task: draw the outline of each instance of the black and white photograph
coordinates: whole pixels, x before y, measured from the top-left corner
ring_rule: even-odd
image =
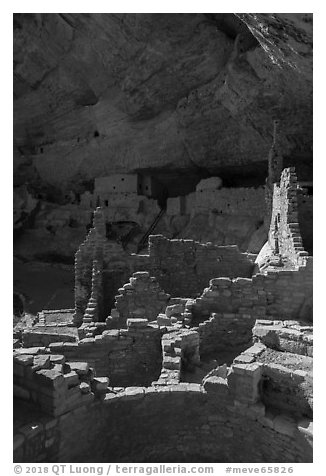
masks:
[[[13,148],[12,157],[13,241],[13,353],[13,431],[13,467],[16,474],[161,474],[231,474],[245,472],[296,473],[296,463],[313,463],[313,25],[315,13],[194,13],[202,8],[199,2],[183,12],[152,11],[154,4],[138,13],[112,12],[120,5],[106,4],[107,13],[54,13],[61,5],[52,2],[49,12],[38,13],[26,2],[23,13],[12,11],[13,73]],[[219,4],[210,3],[210,10],[219,9]]]

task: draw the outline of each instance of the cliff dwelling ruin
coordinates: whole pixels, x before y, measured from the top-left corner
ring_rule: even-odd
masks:
[[[313,324],[312,43],[312,14],[59,14],[14,14],[14,317],[13,340],[14,463],[115,462],[312,463],[313,394],[312,390]]]

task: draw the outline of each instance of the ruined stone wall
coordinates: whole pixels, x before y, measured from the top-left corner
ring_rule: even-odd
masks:
[[[269,408],[276,408],[281,411],[286,413],[302,415],[308,418],[312,418],[313,413],[312,402],[312,375],[308,372],[298,369],[290,369],[278,364],[269,363],[268,365],[264,365],[262,372],[263,381],[262,392],[262,402]]]
[[[209,211],[212,211],[218,214],[225,214],[257,217],[257,219],[263,220],[265,212],[265,203],[264,198],[265,194],[264,187],[252,188],[246,187],[240,187],[238,188],[223,188],[219,190],[200,190],[196,191],[196,197],[194,207],[192,210],[187,210],[188,213],[201,213]]]
[[[162,336],[162,349],[163,353],[162,370],[158,381],[151,383],[154,385],[169,385],[178,384],[182,376],[182,372],[192,367],[196,366],[200,363],[199,346],[199,334],[194,329],[180,329],[177,331],[167,333]]]
[[[120,244],[106,240],[105,224],[103,210],[98,208],[94,213],[94,227],[91,228],[85,240],[80,246],[75,256],[75,315],[74,320],[75,324],[79,326],[83,321],[84,316],[87,310],[86,319],[103,320],[107,317],[114,299],[113,297],[119,287],[125,282],[126,276],[130,275],[130,268],[127,258],[127,254]]]
[[[60,341],[61,342],[76,342],[76,336],[62,330],[48,327],[49,328],[33,328],[30,330],[24,330],[22,337],[22,342],[24,347],[32,347],[36,346],[45,347],[49,346],[51,343]]]
[[[234,359],[235,365],[258,364],[260,371],[260,381],[258,387],[260,398],[266,408],[275,410],[291,415],[312,418],[313,410],[313,395],[312,370],[313,366],[312,353],[312,328],[297,321],[283,321],[257,320],[253,332],[253,336],[256,343]],[[282,352],[275,351],[278,347]]]
[[[45,461],[56,462],[106,462],[119,461],[156,463],[161,462],[224,462],[237,463],[244,462],[287,463],[312,461],[311,433],[307,430],[309,423],[286,419],[280,415],[264,414],[260,405],[254,405],[250,408],[233,404],[226,393],[221,390],[222,385],[207,385],[207,390],[196,384],[181,384],[157,388],[127,388],[124,392],[116,394],[107,394],[104,400],[91,403],[63,417],[37,425],[39,432],[34,431],[27,435],[17,433],[14,457],[15,462]]]
[[[98,267],[102,267],[103,259],[103,248],[106,241],[105,234],[105,227],[103,215],[100,209],[97,209],[94,213],[94,227],[90,229],[90,230],[84,241],[80,246],[75,256],[75,316],[74,321],[76,325],[80,325],[92,293],[92,280],[94,276],[94,269]],[[98,263],[93,263],[95,259]]]
[[[286,258],[295,265],[300,265],[305,262],[305,258],[308,254],[304,249],[300,229],[298,211],[298,186],[296,173],[294,167],[284,169],[281,176],[280,184],[274,184],[273,201],[273,207],[269,232],[269,242],[272,250]]]
[[[144,318],[150,321],[155,320],[159,313],[164,312],[169,300],[170,296],[161,289],[155,277],[151,277],[149,272],[144,271],[142,272],[138,271],[133,274],[128,283],[124,284],[123,287],[118,289],[118,294],[115,298],[115,306],[111,313],[114,318],[116,328],[125,327],[128,318]]]
[[[281,352],[285,352],[312,357],[313,355],[313,327],[301,322],[295,321],[287,321],[257,320],[252,330],[253,339],[270,348]]]
[[[128,328],[124,329],[108,330],[99,335],[81,340],[77,343],[55,343],[50,345],[51,352],[63,354],[68,361],[77,361],[82,362],[87,361],[95,371],[97,376],[107,376],[110,380],[110,384],[115,386],[136,385],[148,385],[160,375],[162,358],[161,345],[161,337],[162,333],[158,328],[154,328],[145,324],[140,327],[138,323],[129,322]]]
[[[175,216],[188,214],[192,216],[197,213],[205,213],[212,212],[217,214],[255,217],[259,220],[263,220],[265,211],[265,202],[264,198],[265,194],[264,187],[259,187],[255,188],[251,187],[225,188],[218,189],[202,188],[197,187],[197,191],[188,195],[179,197],[169,198],[167,202],[167,215]]]
[[[148,226],[160,209],[156,199],[147,198],[151,196],[158,194],[160,189],[159,185],[156,186],[151,177],[137,177],[137,175],[125,175],[121,174],[107,177],[100,177],[95,179],[95,189],[93,195],[88,191],[81,195],[80,206],[76,208],[75,215],[80,208],[83,215],[86,209],[91,210],[100,206],[107,222],[133,221],[144,227]]]
[[[138,178],[137,174],[114,174],[104,177],[99,177],[95,178],[94,188],[95,193],[112,193],[116,194],[121,193],[137,193],[138,189]]]
[[[303,310],[306,303],[312,299],[312,282],[313,278],[312,267],[312,258],[308,257],[305,265],[294,271],[269,271],[265,274],[257,274],[250,278],[215,278],[210,281],[209,287],[205,289],[200,297],[196,299],[192,312],[195,320],[203,320],[209,318],[210,314],[224,312],[251,314],[257,318],[266,315],[281,319],[297,318],[299,314],[301,318],[312,319],[311,309],[306,309],[307,316],[300,314]]]
[[[197,295],[202,292],[203,288],[208,285],[210,279],[214,277],[223,276],[235,277],[240,276],[248,277],[252,275],[253,267],[253,256],[245,253],[240,252],[237,246],[218,246],[210,243],[204,244],[191,240],[169,240],[161,235],[151,235],[149,238],[149,244],[148,255],[131,255],[134,270],[148,270],[152,276],[155,276],[161,287],[173,297],[192,297]]]
[[[255,321],[256,317],[248,312],[247,314],[243,313],[213,313],[209,319],[201,323],[199,323],[198,330],[200,342],[200,355],[202,356],[206,354],[229,351],[232,347],[236,347],[250,343],[252,336],[252,328]]]
[[[87,362],[82,365],[66,364],[64,356],[55,354],[51,355],[45,353],[45,349],[35,347],[31,349],[17,349],[14,353],[13,363],[14,385],[14,396],[35,403],[43,412],[56,416],[61,415],[84,405],[89,402],[94,400],[94,393],[91,395],[91,389],[90,382],[94,380],[94,375]],[[97,390],[94,381],[93,390]]]

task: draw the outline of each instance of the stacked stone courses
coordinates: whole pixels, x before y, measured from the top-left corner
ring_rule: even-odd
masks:
[[[207,381],[204,385],[182,383],[177,385],[152,387],[127,387],[121,392],[107,393],[103,401],[96,401],[58,418],[37,425],[38,434],[33,430],[16,433],[15,442],[15,461],[41,461],[39,454],[48,461],[67,462],[89,462],[92,456],[98,462],[126,461],[158,463],[162,461],[195,462],[205,461],[210,462],[255,462],[278,463],[311,462],[311,423],[308,419],[298,420],[292,417],[285,417],[271,411],[265,412],[264,407],[258,402],[250,405],[232,399],[233,387],[216,378]],[[46,447],[44,442],[48,442],[46,429],[52,425],[61,436],[59,440]],[[33,444],[36,438],[40,439],[41,452],[36,453]],[[247,366],[243,371],[250,372]]]
[[[14,353],[13,374],[14,372],[14,395],[28,401],[31,401],[36,404],[46,413],[56,416],[69,412],[93,400],[97,389],[97,384],[102,381],[94,380],[95,375],[88,363],[66,363],[64,355],[58,354],[47,354],[45,348],[32,347],[34,348],[17,349]],[[105,393],[108,383],[108,379],[104,379],[107,384],[104,390]]]
[[[312,258],[303,247],[299,209],[302,196],[293,167],[281,171],[278,150],[273,164],[270,160],[270,179],[267,184],[274,191],[268,240],[259,256],[240,252],[237,246],[220,246],[188,240],[167,239],[162,235],[150,235],[147,253],[129,255],[119,244],[106,240],[105,213],[99,208],[94,212],[93,226],[75,256],[75,310],[52,311],[63,320],[61,324],[51,321],[51,311],[40,313],[38,320],[16,338],[14,346],[14,396],[27,405],[37,405],[41,412],[39,421],[15,428],[14,462],[105,462],[118,461],[151,462],[246,462],[287,463],[312,461],[312,419],[313,411],[312,388]],[[234,355],[234,348],[246,349],[230,364],[216,365],[222,355]],[[225,189],[198,191],[204,203],[209,193],[224,193]],[[207,360],[214,368],[203,378]],[[190,373],[199,383],[187,383]]]
[[[144,318],[150,321],[155,320],[159,313],[164,312],[168,302],[170,295],[165,293],[160,287],[155,277],[151,277],[149,272],[137,272],[133,274],[128,283],[118,290],[119,294],[115,298],[115,307],[111,313],[112,320],[112,324],[119,328],[124,327],[128,318]]]
[[[197,320],[202,320],[210,316],[211,313],[229,312],[234,313],[252,314],[257,317],[265,316],[274,316],[283,319],[295,317],[297,316],[306,300],[311,298],[312,294],[312,257],[307,260],[307,266],[302,266],[298,270],[290,271],[269,271],[265,274],[256,273],[252,278],[215,278],[211,280],[209,287],[204,290],[202,295],[196,299],[192,309],[193,317]]]
[[[161,235],[150,235],[149,240],[148,255],[132,255],[134,269],[149,270],[150,274],[156,278],[163,289],[174,297],[180,296],[185,297],[192,297],[197,296],[213,277],[222,276],[237,277],[235,276],[251,277],[254,267],[254,261],[256,256],[248,253],[241,253],[236,245],[222,246],[214,245],[210,243],[202,244],[193,240],[170,240]]]
[[[288,258],[294,265],[298,266],[303,265],[308,254],[304,249],[300,230],[298,212],[298,185],[296,173],[294,168],[287,168],[282,171],[280,184],[274,184],[273,203],[273,208],[269,236],[269,241],[273,244],[273,235],[275,232],[275,223],[277,228],[277,236],[279,249],[279,253],[283,256]]]
[[[159,328],[148,325],[147,319],[128,319],[126,329],[119,329],[105,330],[100,334],[90,337],[84,338],[75,343],[58,342],[50,345],[50,352],[59,353],[63,354],[68,361],[78,361],[82,362],[86,360],[94,369],[97,376],[108,376],[113,385],[122,386],[130,384],[135,385],[139,384],[148,385],[159,376],[161,368],[162,357],[161,346],[161,338],[162,332]]]
[[[178,331],[164,334],[162,338],[162,349],[163,353],[162,370],[159,380],[153,383],[153,385],[170,385],[177,384],[180,382],[182,371],[187,366],[191,365],[195,366],[200,363],[199,344],[199,335],[195,330],[181,329]]]

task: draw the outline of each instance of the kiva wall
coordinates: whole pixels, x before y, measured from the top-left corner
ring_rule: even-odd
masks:
[[[221,385],[209,385],[206,392],[199,384],[181,384],[159,388],[141,388],[130,387],[120,394],[107,394],[103,401],[94,402],[42,425],[31,437],[25,439],[20,435],[21,441],[16,450],[15,462],[23,461],[72,462],[145,462],[150,463],[167,462],[256,462],[277,463],[308,462],[312,461],[311,443],[303,432],[302,424],[270,414],[264,415],[256,405],[246,411],[229,401],[227,392],[217,390]],[[52,437],[51,445],[44,445]]]

